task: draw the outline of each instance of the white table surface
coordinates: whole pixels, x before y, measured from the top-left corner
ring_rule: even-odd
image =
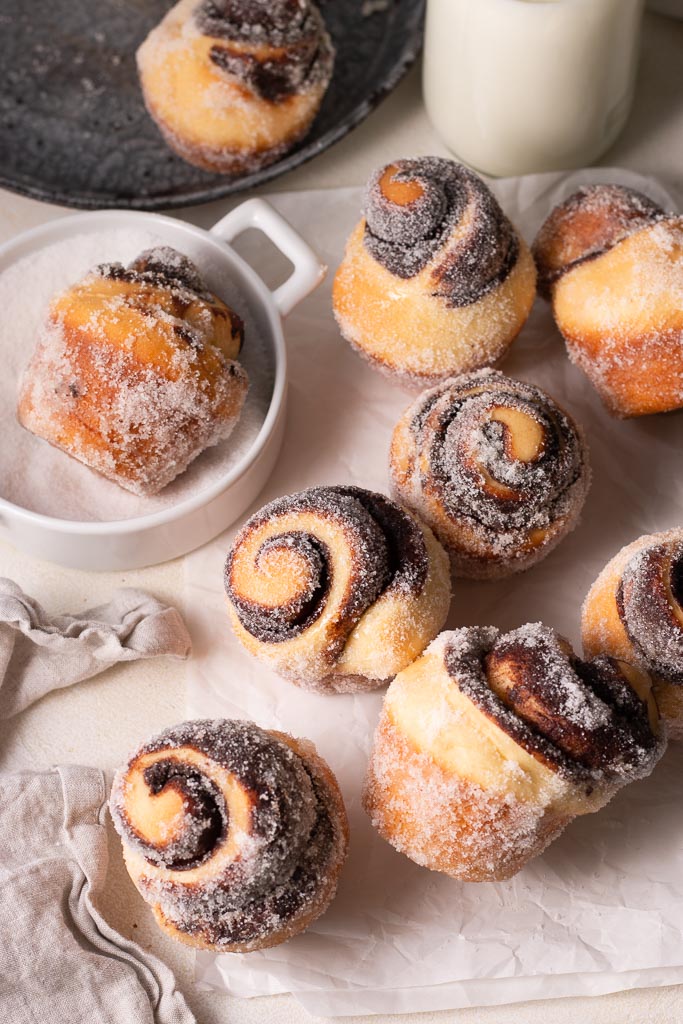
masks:
[[[139,741],[185,717],[184,669],[176,663],[158,662],[117,667],[91,681],[50,696],[0,728],[0,768],[42,767],[57,763],[93,764],[112,771]],[[652,14],[646,17],[641,65],[634,110],[622,136],[600,162],[605,166],[625,166],[679,185],[683,184],[683,23]],[[372,169],[393,158],[421,154],[448,154],[428,124],[421,100],[419,69],[415,69],[367,121],[324,155],[268,185],[264,192],[363,184]],[[237,1024],[303,1024],[314,1020],[289,996],[238,1001],[214,992],[201,992],[192,985],[192,953],[161,935],[124,870],[117,839],[111,832],[109,877],[103,909],[113,926],[154,951],[175,969],[178,983],[201,1024],[233,1021]],[[683,1020],[683,987],[617,993],[596,999],[569,999],[401,1017],[408,1024],[547,1024],[575,1024],[588,1020],[595,1024],[673,1024]],[[37,562],[0,542],[0,575],[13,577],[51,611],[77,611],[105,600],[117,585],[140,585],[172,603],[180,598],[182,560],[130,573],[83,573]],[[65,212],[59,207],[47,205],[0,190],[0,241]],[[225,213],[226,200],[180,211],[179,216],[205,227]],[[394,1017],[356,1017],[357,1024],[383,1024]]]

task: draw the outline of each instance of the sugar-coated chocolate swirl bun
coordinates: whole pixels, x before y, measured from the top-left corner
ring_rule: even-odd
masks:
[[[417,863],[467,881],[499,880],[512,876],[556,838],[574,817],[601,809],[621,786],[650,772],[665,748],[649,678],[631,666],[604,656],[585,663],[574,655],[568,642],[538,622],[504,634],[492,627],[464,628],[442,634],[413,665],[397,675],[387,692],[371,755],[364,801],[373,823],[382,836]]]
[[[668,214],[643,194],[618,185],[597,185],[580,189],[551,212],[533,244],[541,290],[551,301],[556,323],[565,339],[570,358],[587,374],[610,412],[618,416],[636,416],[683,407],[683,217]]]
[[[378,367],[420,386],[497,361],[511,344],[529,314],[535,293],[535,272],[529,251],[483,181],[475,174],[452,160],[431,157],[398,160],[375,173],[368,184],[364,217],[351,236],[334,284],[334,310],[343,336]]]
[[[677,529],[663,533],[643,536],[625,547],[608,563],[589,591],[582,609],[582,626],[584,649],[588,655],[600,651],[634,663],[653,677],[655,693],[663,719],[667,724],[671,738],[683,739],[683,530]]]
[[[202,34],[221,40],[212,46],[209,57],[217,66],[232,75],[259,97],[274,102],[296,94],[316,79],[329,78],[332,56],[320,13],[308,0],[269,0],[268,4],[260,0],[203,0],[196,9],[194,19]]]
[[[136,55],[147,108],[170,146],[183,158],[201,167],[230,174],[250,173],[276,160],[306,134],[318,110],[332,75],[334,51],[317,6],[306,0],[180,0],[146,39]]]
[[[102,265],[53,299],[41,335],[20,387],[18,414],[21,425],[126,489],[142,495],[155,494],[182,472],[204,449],[228,437],[240,416],[248,386],[247,374],[237,361],[244,335],[242,319],[221,300],[206,289],[193,262],[172,248],[163,246],[144,252],[126,268],[118,263]]]
[[[174,938],[199,948],[245,952],[277,944],[307,928],[331,903],[348,846],[348,826],[343,803],[334,775],[310,742],[234,720],[196,721],[173,726],[143,745],[116,775],[110,803],[113,820],[122,840],[126,866],[141,895],[150,904],[161,927]]]
[[[225,582],[231,621],[236,635],[247,650],[270,665],[276,672],[304,687],[324,691],[349,692],[381,686],[422,652],[446,621],[450,599],[447,556],[429,529],[383,495],[351,486],[316,487],[272,502],[252,516],[237,536],[226,561]]]
[[[526,569],[544,557],[576,525],[590,482],[587,448],[574,422],[547,394],[531,384],[509,378],[497,371],[486,369],[452,379],[422,393],[406,411],[394,430],[390,454],[390,469],[394,493],[400,502],[421,516],[450,554],[453,573],[457,576],[497,578]]]

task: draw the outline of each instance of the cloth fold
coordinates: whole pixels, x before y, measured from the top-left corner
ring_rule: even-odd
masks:
[[[183,659],[190,653],[191,641],[184,623],[178,611],[139,589],[125,588],[116,591],[110,602],[77,615],[48,616],[39,603],[28,595],[12,580],[0,577],[0,718],[10,718],[52,690],[62,688],[96,675],[117,662],[165,656]]]
[[[155,957],[117,933],[103,918],[96,904],[107,873],[107,838],[102,816],[105,793],[104,775],[99,769],[71,766],[40,772],[0,773],[0,1019],[19,1024],[91,1024],[94,1020],[117,1024],[193,1024],[195,1019],[176,987],[172,972]]]

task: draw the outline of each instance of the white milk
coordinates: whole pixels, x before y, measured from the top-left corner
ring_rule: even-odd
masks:
[[[571,168],[591,163],[614,142],[626,119],[632,99],[643,0],[428,0],[424,64],[424,97],[430,119],[448,147],[465,162],[486,173],[502,176]]]

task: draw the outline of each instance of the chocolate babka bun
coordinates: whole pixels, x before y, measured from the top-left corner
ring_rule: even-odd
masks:
[[[620,551],[605,567],[588,594],[582,610],[584,648],[589,653],[603,651],[634,663],[654,677],[654,688],[662,716],[669,726],[672,738],[683,738],[683,530],[679,529],[640,538]]]
[[[510,877],[547,846],[575,816],[599,810],[624,784],[649,774],[665,748],[649,678],[629,665],[604,656],[582,662],[553,630],[536,622],[503,635],[494,627],[465,628],[442,634],[415,664],[397,676],[389,688],[375,739],[365,794],[365,806],[381,835],[416,862],[472,882]]]
[[[569,271],[583,263],[597,258],[633,233],[666,217],[665,211],[645,195],[633,189],[618,185],[595,185],[582,187],[554,209],[543,224],[533,244],[533,253],[537,267],[539,292],[546,298],[550,297],[553,284]]]
[[[195,9],[194,20],[199,31],[215,40],[209,52],[210,60],[219,68],[243,83],[254,94],[271,102],[279,102],[313,84],[328,83],[332,72],[334,53],[318,7],[306,0],[271,0],[267,3],[262,0],[202,0]]]
[[[416,657],[444,625],[450,599],[447,557],[429,529],[383,495],[351,486],[319,487],[278,499],[257,512],[237,535],[226,562],[225,583],[233,629],[248,651],[270,664],[277,672],[302,686],[327,691],[346,692],[380,686]]]
[[[363,218],[350,238],[334,286],[334,310],[343,335],[371,361],[408,382],[424,384],[495,362],[501,357],[526,320],[535,296],[535,271],[529,251],[484,181],[454,160],[431,157],[398,160],[378,170],[368,182]]]
[[[393,488],[398,500],[423,518],[450,554],[454,575],[495,579],[525,569],[544,557],[576,525],[590,482],[587,447],[574,421],[541,389],[493,370],[482,370],[450,380],[421,394],[404,414],[395,429],[389,456]]]
[[[319,109],[332,76],[335,52],[318,7],[307,0],[179,0],[146,38],[136,54],[145,104],[170,147],[184,159],[204,169],[234,175],[252,173],[274,162],[306,135]]]
[[[610,413],[620,417],[640,416],[683,408],[683,216],[668,213],[644,195],[622,186],[606,185],[583,188],[549,214],[533,246],[542,288],[551,299],[553,314],[572,361],[586,374]]]
[[[122,840],[126,866],[139,892],[151,906],[160,926],[175,939],[200,948],[243,952],[275,945],[303,930],[325,910],[333,898],[348,845],[348,828],[343,802],[333,775],[309,742],[265,730],[247,722],[229,720],[197,721],[172,727],[142,746],[116,775],[110,803],[114,824]]]
[[[237,360],[244,339],[244,325],[238,314],[207,289],[193,261],[170,247],[160,246],[142,253],[126,267],[119,263],[102,264],[53,300],[33,355],[22,380],[17,414],[23,426],[126,489],[141,495],[155,494],[182,472],[204,449],[226,439],[237,423],[248,389],[248,376]]]

